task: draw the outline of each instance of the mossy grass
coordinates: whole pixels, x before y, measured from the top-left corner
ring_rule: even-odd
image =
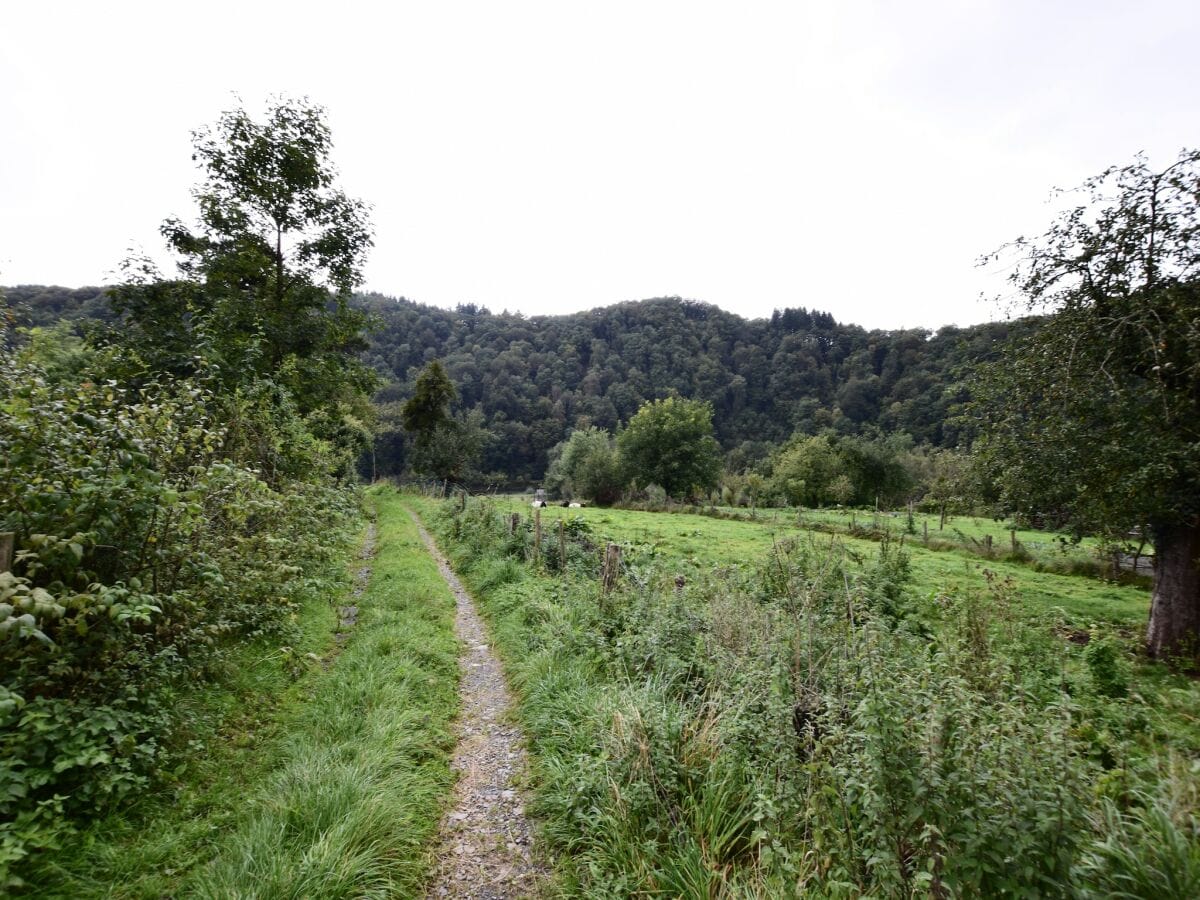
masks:
[[[394,490],[372,489],[368,500],[377,510],[377,551],[367,592],[351,600],[348,574],[337,593],[310,597],[300,613],[300,639],[293,648],[247,646],[214,679],[180,700],[196,707],[192,746],[175,777],[134,806],[101,819],[65,843],[38,875],[37,897],[386,897],[419,895],[429,868],[429,847],[452,781],[448,763],[454,743],[449,723],[457,708],[457,643],[452,635],[454,601]],[[357,604],[358,621],[343,647],[334,642],[338,604]]]

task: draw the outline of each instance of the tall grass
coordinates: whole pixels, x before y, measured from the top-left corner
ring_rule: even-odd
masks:
[[[453,741],[448,723],[457,705],[457,645],[452,633],[454,601],[394,491],[382,490],[374,494],[379,510],[379,543],[372,576],[355,631],[326,678],[322,678],[283,742],[281,767],[246,803],[245,811],[192,884],[196,896],[218,898],[347,898],[411,896],[419,893],[429,866],[427,847],[435,831],[451,780],[448,763]]]
[[[914,591],[907,555],[892,543],[868,555],[844,552],[835,540],[779,542],[770,556],[743,566],[705,566],[702,549],[681,557],[627,545],[625,577],[619,590],[604,596],[596,578],[602,537],[577,524],[566,566],[557,565],[552,542],[535,551],[527,524],[510,534],[502,517],[485,502],[439,514],[457,566],[476,590],[514,677],[534,755],[536,806],[549,847],[560,856],[559,887],[566,895],[749,897],[1067,896],[1102,891],[1133,866],[1105,848],[1132,846],[1125,836],[1162,834],[1136,790],[1154,779],[1155,750],[1135,732],[1148,730],[1145,713],[1112,692],[1051,628],[1047,618],[1030,619],[1013,583],[1001,577],[939,592]],[[1134,849],[1132,857],[1170,874],[1163,897],[1187,883],[1187,854],[1164,849],[1164,861]],[[1197,806],[1174,789],[1176,846],[1189,847]],[[1104,818],[1106,799],[1127,818]]]
[[[312,898],[417,896],[428,874],[430,842],[451,784],[448,762],[453,743],[449,724],[457,705],[457,646],[452,634],[453,600],[394,491],[376,491],[370,497],[378,512],[378,543],[371,581],[362,597],[352,599],[345,590],[310,599],[300,614],[301,637],[293,648],[249,644],[214,684],[201,684],[183,700],[198,707],[193,717],[221,723],[215,731],[194,734],[185,770],[134,808],[103,818],[43,862],[33,894],[40,897],[93,898],[219,897],[224,898]],[[333,640],[337,604],[357,604],[359,621],[340,650]]]

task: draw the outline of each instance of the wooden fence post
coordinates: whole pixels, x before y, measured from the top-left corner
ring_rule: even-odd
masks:
[[[621,547],[616,544],[608,544],[605,551],[602,573],[602,591],[607,594],[615,587],[619,572],[621,556]]]
[[[926,519],[923,523],[923,539],[925,544],[928,545],[928,522]]]
[[[1016,529],[1010,529],[1011,550],[1014,555],[1018,552],[1018,543],[1016,535]]]
[[[541,516],[541,510],[540,507],[534,509],[535,538],[535,549],[534,547],[535,558],[540,558],[541,547],[543,536]]]
[[[560,563],[561,570],[565,571],[567,563],[567,553],[565,535],[565,520],[560,518],[558,525],[558,536]]]
[[[15,540],[15,532],[0,532],[0,573],[11,571]]]
[[[508,531],[509,535],[515,534],[521,518],[519,513],[513,513],[508,516]]]

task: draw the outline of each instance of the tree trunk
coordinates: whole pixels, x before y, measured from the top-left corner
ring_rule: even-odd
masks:
[[[1154,588],[1146,642],[1149,654],[1159,658],[1180,654],[1200,658],[1200,522],[1193,521],[1186,524],[1161,527],[1154,529],[1155,557]]]

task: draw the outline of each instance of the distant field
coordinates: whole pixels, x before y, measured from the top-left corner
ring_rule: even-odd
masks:
[[[814,530],[813,525],[834,523],[849,526],[852,513],[841,511],[806,510],[798,519],[794,511],[762,510],[754,520],[734,520],[687,513],[660,513],[598,508],[568,509],[550,505],[542,510],[543,522],[552,523],[563,517],[582,519],[607,539],[631,545],[636,552],[674,558],[689,566],[761,565],[775,543],[784,540],[836,541],[863,558],[877,552],[877,540]],[[1149,592],[1143,587],[1117,584],[1094,578],[1042,572],[1026,564],[982,558],[972,553],[925,549],[920,536],[902,535],[906,518],[881,516],[892,525],[892,532],[911,556],[915,589],[925,594],[948,591],[957,587],[984,586],[983,569],[1014,580],[1018,597],[1031,614],[1060,615],[1068,627],[1087,629],[1090,625],[1105,623],[1125,630],[1143,627],[1149,612]],[[977,537],[991,532],[998,552],[1005,550],[1009,537],[1002,524],[958,516],[946,525]],[[526,495],[496,498],[500,507],[530,515],[530,501]],[[1018,531],[1019,542],[1053,542],[1054,536],[1046,532]],[[872,513],[856,513],[856,518],[864,527],[872,525]]]

